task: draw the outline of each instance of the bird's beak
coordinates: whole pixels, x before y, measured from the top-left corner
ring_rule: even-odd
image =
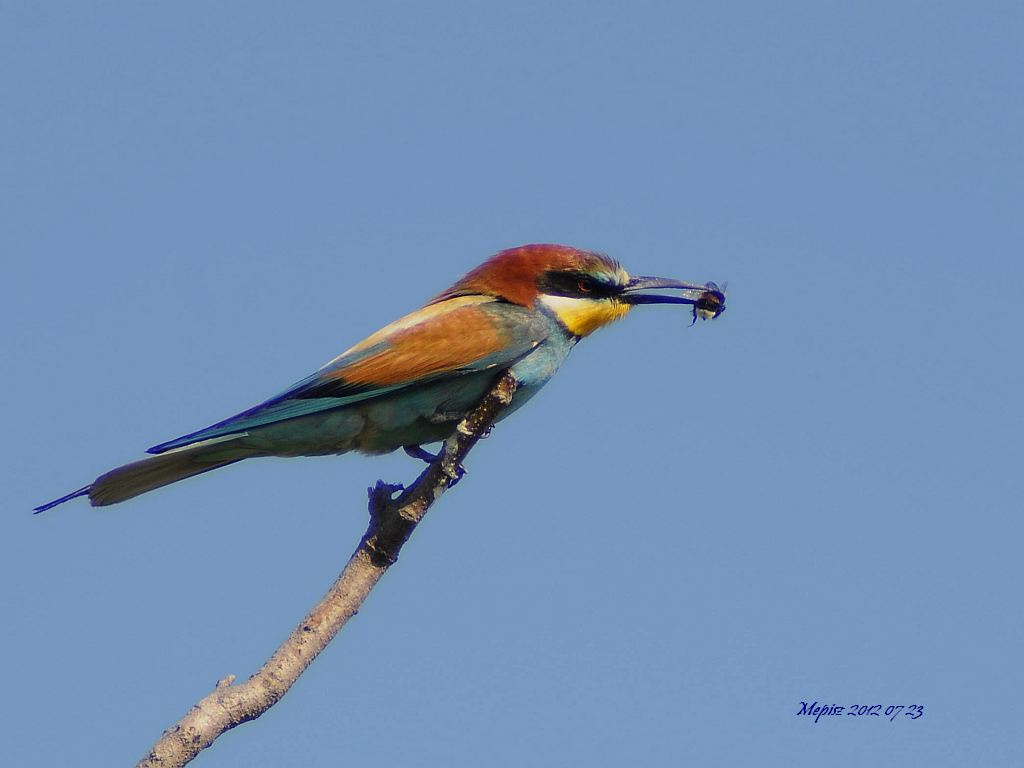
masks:
[[[708,291],[722,293],[714,283],[697,284],[666,278],[643,276],[638,276],[630,279],[620,297],[622,301],[632,304],[650,304],[657,303],[696,304]],[[674,295],[642,292],[657,289],[674,289],[682,291],[682,295]]]
[[[619,297],[620,301],[633,305],[642,304],[685,304],[694,306],[694,322],[699,317],[706,319],[715,318],[725,310],[725,297],[723,291],[713,281],[702,285],[665,278],[641,276],[631,278],[631,279]],[[645,293],[644,291],[662,289],[678,290],[682,293],[678,295],[656,293]]]

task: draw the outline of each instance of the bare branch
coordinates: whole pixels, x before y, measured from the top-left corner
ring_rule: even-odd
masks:
[[[328,592],[254,676],[235,686],[233,674],[217,682],[215,690],[196,704],[184,717],[163,734],[146,757],[137,764],[139,768],[167,768],[184,766],[227,730],[260,716],[284,696],[292,685],[360,607],[376,583],[397,559],[399,552],[432,504],[462,475],[462,463],[471,448],[488,430],[510,402],[518,384],[513,375],[507,371],[479,405],[459,423],[455,433],[445,442],[441,452],[409,488],[393,499],[393,495],[403,487],[378,482],[369,492],[370,524],[356,551]]]

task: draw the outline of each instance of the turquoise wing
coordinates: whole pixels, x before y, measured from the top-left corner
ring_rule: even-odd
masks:
[[[254,428],[310,414],[344,407],[439,379],[490,369],[505,370],[545,341],[550,327],[536,312],[488,297],[472,296],[448,299],[428,306],[386,327],[332,361],[319,371],[272,398],[218,423],[148,449],[148,453],[159,454],[206,440],[225,439]]]

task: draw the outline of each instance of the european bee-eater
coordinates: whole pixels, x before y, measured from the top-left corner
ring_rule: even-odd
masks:
[[[87,496],[93,506],[111,505],[165,485],[249,458],[267,456],[313,456],[358,451],[369,454],[387,453],[403,447],[415,455],[422,453],[419,446],[448,438],[464,415],[475,406],[505,371],[510,369],[520,384],[503,418],[526,402],[552,377],[577,341],[599,328],[626,315],[636,304],[671,303],[692,305],[695,318],[716,316],[724,310],[724,296],[713,283],[702,285],[661,278],[630,276],[616,261],[604,255],[561,245],[534,244],[499,252],[420,309],[384,327],[277,396],[211,426],[148,449],[153,456],[111,470],[88,485],[36,509],[38,513],[76,497]],[[655,289],[679,289],[680,295],[646,293]]]

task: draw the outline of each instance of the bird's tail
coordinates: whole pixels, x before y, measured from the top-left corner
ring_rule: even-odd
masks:
[[[100,476],[91,484],[53,501],[35,508],[37,514],[74,498],[87,496],[93,506],[106,506],[130,499],[141,494],[187,478],[231,464],[256,454],[251,449],[229,448],[223,445],[197,445],[154,456],[116,468]]]

